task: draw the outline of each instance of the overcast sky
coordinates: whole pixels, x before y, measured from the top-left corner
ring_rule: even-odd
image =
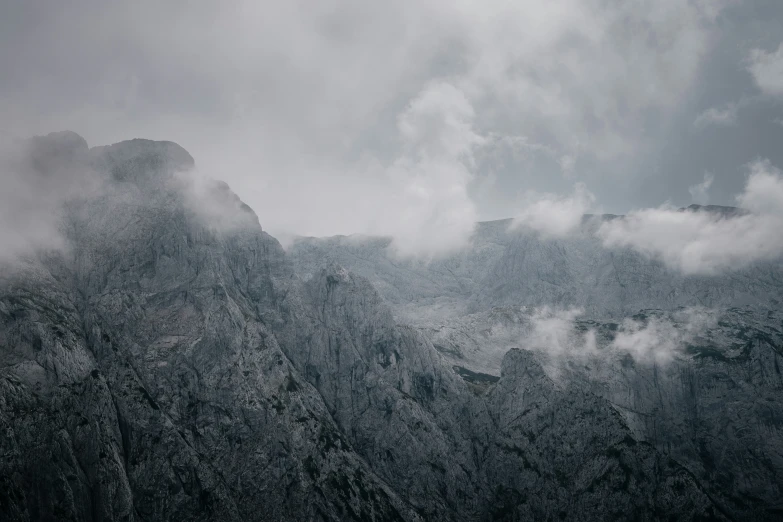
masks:
[[[389,233],[398,237],[401,250],[420,251],[460,244],[476,220],[528,215],[529,202],[568,199],[578,210],[623,213],[668,202],[681,207],[690,203],[737,204],[754,161],[765,157],[772,166],[783,167],[783,3],[779,0],[515,0],[448,0],[192,1],[0,0],[0,129],[4,137],[21,137],[66,129],[77,131],[94,147],[136,137],[176,141],[192,153],[201,172],[226,181],[256,211],[263,226],[275,234]]]

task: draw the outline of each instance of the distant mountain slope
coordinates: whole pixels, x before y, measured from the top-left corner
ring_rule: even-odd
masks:
[[[586,216],[581,229],[571,237],[560,239],[544,238],[523,229],[509,230],[510,220],[478,223],[471,248],[430,262],[396,259],[388,250],[391,239],[368,237],[299,238],[288,250],[298,273],[306,276],[325,264],[335,262],[369,279],[381,294],[393,307],[397,316],[410,323],[486,310],[494,306],[539,306],[580,307],[594,317],[621,317],[645,308],[672,310],[684,305],[723,308],[738,306],[773,308],[783,306],[783,261],[760,263],[749,268],[715,276],[684,276],[629,249],[606,249],[593,234],[598,220],[621,218],[617,216]],[[730,207],[709,206],[699,210],[733,214],[741,211]]]

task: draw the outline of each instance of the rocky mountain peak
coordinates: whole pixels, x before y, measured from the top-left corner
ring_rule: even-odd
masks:
[[[87,158],[88,148],[86,140],[75,132],[69,131],[51,132],[44,136],[36,136],[25,141],[21,149],[23,157],[27,159],[33,170],[41,174],[48,175],[54,174],[56,170],[69,168],[84,164]]]
[[[116,143],[112,145],[94,147],[90,149],[90,157],[92,165],[98,169],[110,172],[115,179],[121,181],[131,181],[137,183],[148,181],[177,172],[190,170],[196,165],[192,156],[186,150],[176,143],[168,141],[155,141],[144,139],[133,139]]]

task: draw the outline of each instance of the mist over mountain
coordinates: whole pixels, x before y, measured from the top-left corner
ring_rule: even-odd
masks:
[[[783,473],[783,333],[781,260],[765,249],[762,255],[714,258],[710,249],[685,258],[619,241],[608,244],[604,234],[647,230],[648,216],[579,216],[575,226],[564,235],[507,220],[478,223],[466,247],[431,259],[404,256],[388,237],[297,238],[285,250],[227,184],[197,175],[193,157],[176,143],[136,139],[93,149],[75,133],[55,133],[16,144],[4,158],[3,179],[25,189],[2,197],[26,218],[11,222],[4,212],[0,280],[0,514],[1,520],[778,520],[783,513],[780,477]],[[715,206],[662,210],[711,227],[744,227],[749,216],[764,215],[759,204],[747,211]],[[746,201],[758,192],[749,184]]]
[[[783,3],[779,0],[494,0],[302,1],[0,0],[0,521],[534,521],[783,520],[783,169]]]

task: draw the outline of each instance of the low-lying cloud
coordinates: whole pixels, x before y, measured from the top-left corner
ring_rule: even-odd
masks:
[[[225,184],[190,169],[190,162],[165,155],[184,151],[167,149],[170,144],[142,141],[122,144],[120,151],[113,150],[114,158],[110,160],[106,149],[90,149],[83,138],[73,132],[56,132],[48,135],[4,143],[0,146],[0,253],[0,261],[8,263],[43,251],[68,249],[70,238],[94,232],[107,241],[114,241],[111,230],[124,230],[138,218],[132,213],[144,207],[182,205],[199,224],[216,231],[233,232],[241,227],[258,226],[257,216]],[[146,158],[153,153],[164,163],[170,159],[173,163],[164,167],[166,174],[156,171],[155,161],[134,162],[134,157]],[[117,166],[113,161],[128,162],[121,178],[115,179],[111,171]],[[143,166],[144,171],[135,171],[137,163]]]
[[[596,233],[607,248],[626,247],[633,249],[687,275],[712,275],[728,270],[744,268],[757,262],[773,260],[783,255],[783,184],[781,173],[768,162],[760,160],[750,165],[748,178],[744,191],[736,197],[738,205],[748,212],[713,212],[689,209],[681,210],[668,205],[655,208],[633,211],[623,218],[604,222]]]
[[[175,187],[182,195],[184,205],[203,227],[222,233],[232,233],[248,227],[259,227],[258,218],[250,207],[243,203],[225,182],[214,180],[197,171],[193,170],[175,173]]]
[[[427,86],[398,117],[398,129],[405,153],[386,170],[387,189],[378,194],[376,202],[380,211],[373,232],[393,236],[392,250],[395,254],[405,257],[414,256],[428,258],[447,253],[467,246],[477,219],[477,211],[468,193],[468,185],[473,177],[474,151],[486,143],[486,139],[475,132],[472,125],[475,115],[473,107],[461,90],[446,82],[436,82]]]
[[[530,320],[530,331],[523,341],[523,346],[527,348],[545,352],[550,355],[557,357],[565,355],[587,355],[596,353],[597,349],[595,331],[578,332],[575,327],[575,320],[585,312],[579,308],[574,308],[562,310],[545,306],[534,310]]]
[[[595,196],[589,191],[583,183],[576,183],[574,187],[573,194],[566,196],[560,196],[553,194],[544,194],[528,193],[525,198],[527,202],[523,209],[513,220],[510,226],[511,229],[524,228],[540,233],[543,237],[564,237],[572,233],[580,226],[583,216],[591,210],[595,203]]]
[[[609,341],[602,339],[595,328],[579,328],[577,320],[583,313],[583,309],[556,309],[549,307],[542,307],[534,310],[530,320],[530,332],[523,336],[522,347],[546,354],[554,359],[598,357],[614,354],[629,354],[636,362],[663,364],[671,361],[693,340],[715,324],[715,314],[709,310],[690,308],[665,316],[652,316],[642,319],[627,318],[620,323]]]
[[[668,318],[650,317],[646,321],[627,318],[621,323],[617,333],[610,345],[612,349],[630,354],[637,361],[665,363],[669,361],[684,349],[686,345],[715,324],[715,314],[705,310],[691,308],[675,314],[674,321]]]
[[[59,133],[50,137],[37,137],[30,140],[3,143],[0,152],[0,261],[12,261],[21,256],[28,256],[39,250],[58,249],[66,245],[62,233],[64,204],[71,199],[84,197],[98,191],[101,185],[100,175],[85,167],[83,160],[87,152],[86,144],[79,141],[79,137],[71,133]]]

